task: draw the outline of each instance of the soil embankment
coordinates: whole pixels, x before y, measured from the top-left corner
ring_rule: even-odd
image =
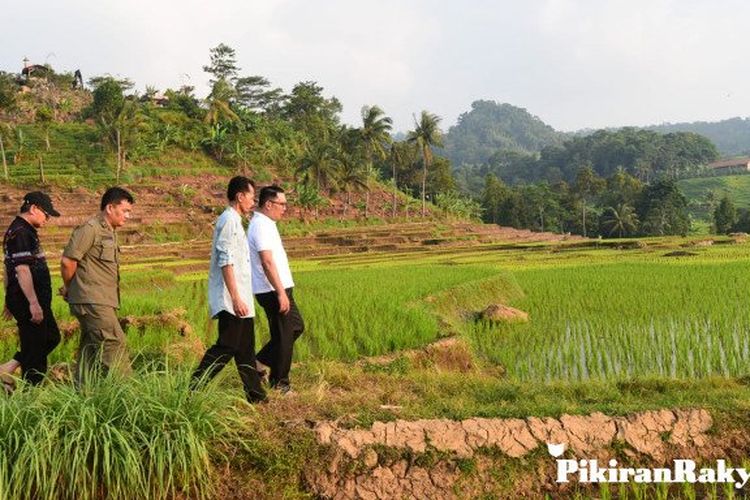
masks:
[[[640,467],[668,465],[674,458],[693,459],[699,462],[721,458],[739,458],[748,444],[739,433],[725,433],[722,438],[712,432],[714,420],[707,410],[697,409],[668,410],[664,409],[617,417],[596,413],[586,416],[563,415],[559,418],[498,419],[472,418],[459,421],[440,419],[409,421],[376,422],[369,428],[344,429],[334,422],[320,422],[313,427],[317,441],[331,449],[329,468],[310,477],[310,486],[315,493],[325,498],[349,499],[422,498],[468,498],[487,494],[501,497],[538,496],[548,493],[559,498],[575,487],[575,483],[559,484],[555,482],[555,459],[547,451],[548,444],[564,445],[564,458],[597,459],[604,464],[615,457],[621,465],[631,460]],[[497,477],[498,471],[505,471],[506,477]]]

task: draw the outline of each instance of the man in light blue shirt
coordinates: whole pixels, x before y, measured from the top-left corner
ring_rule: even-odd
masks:
[[[237,176],[230,180],[227,192],[229,205],[216,221],[213,237],[208,283],[209,307],[212,318],[218,318],[218,338],[216,343],[208,349],[193,375],[193,388],[215,376],[230,360],[234,358],[248,401],[252,403],[264,400],[266,396],[261,386],[261,379],[256,369],[254,331],[254,309],[250,253],[245,239],[242,216],[247,216],[254,206],[254,182],[245,177]]]

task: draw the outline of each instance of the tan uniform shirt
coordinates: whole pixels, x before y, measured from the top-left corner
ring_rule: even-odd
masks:
[[[115,232],[100,214],[94,217],[74,230],[68,243],[62,255],[78,262],[78,266],[68,291],[68,304],[97,304],[119,308],[120,297],[119,288],[119,250]]]

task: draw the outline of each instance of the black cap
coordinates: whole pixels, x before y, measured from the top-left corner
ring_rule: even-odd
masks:
[[[38,191],[27,193],[24,197],[24,205],[35,205],[40,208],[49,215],[56,217],[60,216],[60,213],[54,209],[51,199],[46,193]]]

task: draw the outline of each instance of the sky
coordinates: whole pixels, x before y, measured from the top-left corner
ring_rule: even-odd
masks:
[[[393,119],[395,132],[413,129],[414,117],[425,109],[442,117],[441,127],[447,131],[476,99],[492,100],[520,106],[560,131],[718,119],[750,115],[749,2],[738,0],[463,0],[383,0],[366,2],[357,0],[135,0],[123,1],[101,0],[0,0],[0,70],[19,72],[25,57],[60,71],[81,70],[85,79],[107,73],[132,79],[140,91],[148,85],[161,89],[192,85],[200,98],[208,94],[208,76],[201,67],[209,62],[209,49],[223,42],[235,49],[242,76],[261,75],[288,92],[299,81],[316,81],[328,96],[336,96],[343,103],[342,122],[359,125],[361,106],[378,104]]]

